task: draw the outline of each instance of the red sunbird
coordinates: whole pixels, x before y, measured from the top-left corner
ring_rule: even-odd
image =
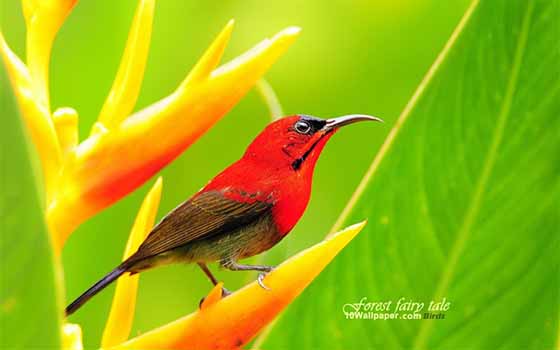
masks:
[[[382,121],[378,118],[364,115],[349,115],[327,120],[305,115],[294,115],[277,120],[266,127],[249,146],[242,158],[229,166],[192,197],[181,204],[164,217],[152,230],[136,252],[81,295],[66,308],[66,314],[70,315],[97,293],[126,272],[133,274],[161,265],[178,262],[197,263],[215,286],[218,282],[205,264],[216,261],[224,268],[235,271],[259,270],[258,281],[262,288],[268,289],[263,282],[264,274],[273,270],[272,266],[239,264],[238,260],[256,255],[269,249],[282,240],[298,222],[305,210],[310,197],[312,178],[316,162],[328,140],[340,127],[360,121]]]

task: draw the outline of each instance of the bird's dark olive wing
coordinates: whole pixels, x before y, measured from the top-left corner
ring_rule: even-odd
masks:
[[[273,203],[255,200],[248,202],[238,201],[225,197],[221,191],[209,191],[200,194],[183,203],[167,215],[152,231],[140,247],[137,253],[133,255],[133,260],[139,260],[162,253],[181,246],[193,241],[209,237],[238,228],[254,220],[269,211]]]

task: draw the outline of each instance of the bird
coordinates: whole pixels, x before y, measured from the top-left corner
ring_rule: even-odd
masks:
[[[240,264],[239,260],[259,254],[270,249],[282,240],[299,221],[309,203],[313,175],[316,163],[327,142],[341,127],[361,121],[383,121],[379,118],[366,115],[356,114],[327,119],[300,114],[279,119],[269,124],[249,145],[242,157],[213,178],[199,191],[167,214],[152,229],[135,253],[121,263],[67,306],[66,315],[70,315],[103,289],[125,273],[136,274],[155,267],[173,263],[196,263],[215,286],[219,283],[208,267],[208,263],[216,262],[223,268],[234,271],[259,271],[257,281],[262,288],[269,289],[263,282],[266,273],[273,270],[273,266]],[[223,296],[231,293],[224,287]]]

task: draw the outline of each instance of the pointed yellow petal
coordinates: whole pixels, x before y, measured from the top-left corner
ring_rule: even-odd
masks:
[[[232,18],[227,24],[191,71],[181,85],[179,89],[186,89],[190,83],[191,84],[207,80],[211,73],[218,65],[231,36],[234,24],[234,20]]]
[[[298,36],[300,31],[300,27],[289,27],[276,34],[273,38],[264,40],[250,50],[218,68],[212,72],[212,78],[222,83],[230,83],[237,79],[244,74],[252,77],[257,76],[254,82],[259,79],[270,66]]]
[[[79,325],[67,323],[63,325],[62,336],[62,350],[82,350],[83,348],[82,337],[82,333],[81,329]]]
[[[326,266],[358,233],[364,226],[366,222],[362,222],[335,234],[316,245],[300,253],[286,261],[266,276],[264,283],[272,290],[264,290],[255,281],[231,295],[199,311],[142,335],[116,347],[122,349],[237,349],[248,342],[269,322],[303,291]]]
[[[155,0],[140,0],[135,15],[129,34],[123,57],[117,74],[111,90],[99,115],[98,122],[102,123],[108,129],[112,129],[128,116],[135,106],[138,97],[142,82],[149,50],[150,38],[151,37]]]
[[[127,340],[131,329],[134,316],[135,307],[138,284],[138,275],[120,277],[117,283],[110,313],[105,328],[103,335],[102,342],[102,347],[110,347]],[[162,182],[162,178],[159,177],[145,198],[139,211],[129,237],[123,258],[124,261],[135,252],[153,227],[158,208],[161,195]]]
[[[27,58],[27,65],[29,69],[32,82],[33,94],[39,103],[49,111],[49,66],[52,44],[57,33],[60,27],[75,4],[77,0],[22,0],[23,9],[27,30],[26,48]]]
[[[62,154],[65,155],[72,151],[77,146],[78,140],[78,116],[76,111],[72,108],[68,107],[64,107],[56,110],[53,114],[53,120]]]
[[[130,116],[117,127],[106,132],[93,134],[76,148],[74,160],[65,164],[61,187],[47,212],[48,220],[64,239],[83,221],[107,206],[113,203],[135,189],[175,158],[202,135],[233,107],[295,39],[298,33],[297,28],[288,28],[234,60],[213,71],[207,79],[199,80],[219,56],[221,46],[225,44],[232,24],[228,24],[211,48],[203,58],[205,63],[197,66],[197,72],[187,84],[178,88],[176,92],[151,106]],[[71,218],[64,214],[70,211],[74,214]]]
[[[10,79],[19,107],[24,122],[37,151],[40,159],[44,177],[47,201],[54,191],[56,178],[60,169],[61,157],[61,153],[55,129],[50,117],[49,113],[46,107],[36,102],[33,91],[30,74],[26,67],[17,56],[10,49],[4,39],[2,33],[0,33],[0,51]]]

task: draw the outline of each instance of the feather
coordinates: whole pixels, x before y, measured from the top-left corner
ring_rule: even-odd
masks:
[[[224,191],[214,190],[200,193],[180,205],[167,215],[151,232],[134,255],[130,257],[129,262],[138,261],[164,253],[194,241],[208,238],[237,229],[269,213],[274,203],[258,200],[254,194],[243,193],[236,196],[242,195],[246,200],[238,200],[229,198],[224,195]]]

